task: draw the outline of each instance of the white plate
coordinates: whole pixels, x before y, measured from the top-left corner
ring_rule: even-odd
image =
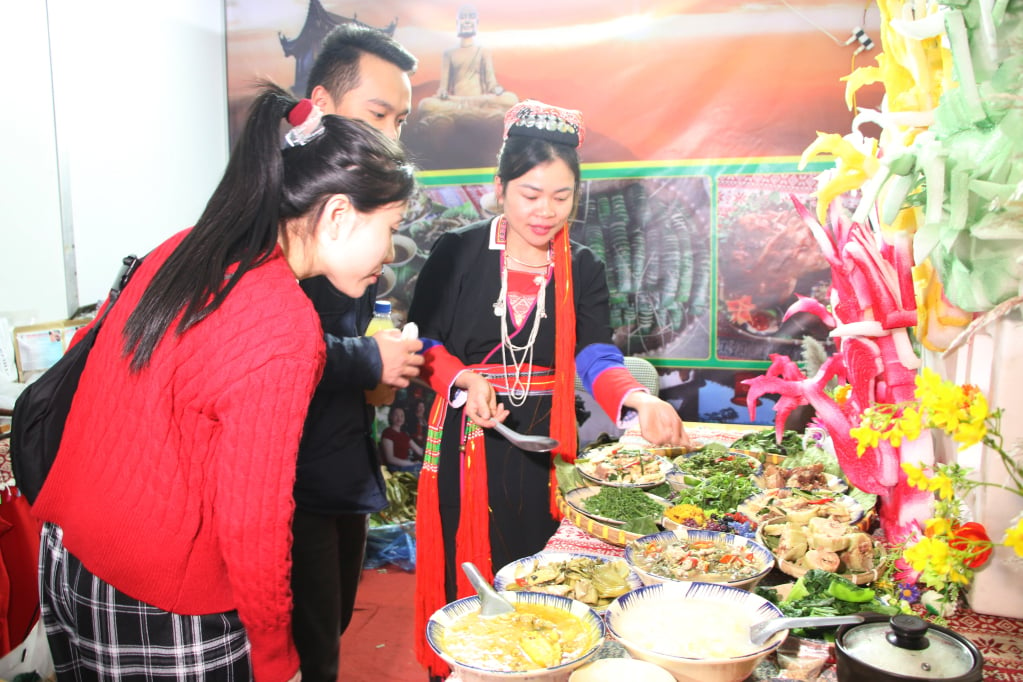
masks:
[[[618,487],[628,487],[649,489],[665,483],[665,474],[673,469],[671,461],[659,455],[630,446],[624,446],[620,443],[615,442],[589,449],[583,453],[581,457],[577,458],[575,465],[577,470],[584,479],[597,484]],[[641,450],[635,454],[647,461],[657,465],[658,472],[646,475],[650,478],[639,482],[629,481],[610,481],[600,476],[596,471],[599,465],[616,455],[615,451],[624,448]]]
[[[770,506],[783,513],[786,506],[784,499],[795,499],[807,495],[819,499],[830,498],[846,507],[850,518],[848,522],[850,525],[858,523],[864,516],[865,512],[861,504],[854,498],[845,494],[832,494],[826,491],[809,492],[783,488],[768,490],[750,497],[738,506],[738,511],[757,521],[762,526],[764,515],[759,513],[763,508]],[[792,493],[790,498],[779,497],[786,491]]]
[[[587,509],[585,505],[585,500],[601,492],[601,486],[586,486],[571,490],[565,496],[566,503],[579,513],[598,522],[606,525],[621,526],[627,519],[620,520],[601,516]],[[650,493],[644,493],[646,496],[660,504],[666,509],[670,506],[669,502],[663,498],[657,496]]]

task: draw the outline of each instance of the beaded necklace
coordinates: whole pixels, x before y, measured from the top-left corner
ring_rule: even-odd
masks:
[[[552,245],[548,244],[548,261],[542,265],[532,265],[519,260],[504,251],[505,258],[501,266],[501,287],[498,299],[493,306],[495,316],[501,318],[501,348],[502,364],[506,367],[512,367],[514,370],[507,394],[509,402],[516,407],[523,405],[528,395],[532,377],[531,368],[533,363],[534,347],[541,320],[546,318],[546,289],[553,270],[553,262]],[[509,324],[514,325],[514,321],[509,322],[507,310],[508,274],[507,259],[528,267],[546,267],[545,272],[540,277],[535,316],[526,344],[517,345],[510,339]],[[511,363],[507,362],[510,354]]]

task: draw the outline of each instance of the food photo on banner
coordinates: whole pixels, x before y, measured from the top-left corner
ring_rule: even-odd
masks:
[[[799,159],[819,130],[848,129],[854,114],[845,106],[842,79],[855,66],[872,63],[873,54],[855,35],[877,33],[878,12],[861,2],[818,3],[811,0],[773,3],[652,1],[626,4],[596,0],[451,3],[416,3],[393,0],[235,0],[227,5],[227,55],[231,137],[237,136],[255,77],[271,77],[305,96],[309,70],[323,36],[340,23],[359,22],[390,34],[417,57],[411,108],[401,138],[419,168],[420,185],[395,241],[395,261],[386,266],[378,284],[377,297],[390,299],[397,323],[404,322],[419,271],[439,235],[501,212],[494,198],[493,176],[505,111],[520,100],[535,99],[583,111],[587,135],[581,149],[583,187],[571,236],[604,259],[609,288],[614,342],[625,355],[648,359],[658,371],[660,392],[689,421],[769,424],[773,396],[763,396],[754,421],[746,407],[744,379],[763,372],[772,353],[803,361],[808,338],[829,351],[828,331],[816,317],[801,312],[783,320],[784,311],[801,296],[824,298],[831,272],[789,197],[813,207],[816,176],[828,163]],[[580,392],[577,403],[582,439],[614,427],[588,395]],[[859,90],[859,106],[878,105],[869,88]],[[378,432],[388,425],[386,411],[380,411]],[[408,423],[415,407],[402,404]]]

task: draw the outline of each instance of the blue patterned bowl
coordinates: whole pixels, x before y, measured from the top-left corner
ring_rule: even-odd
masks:
[[[504,566],[494,576],[494,587],[499,591],[527,591],[548,592],[543,585],[534,589],[524,586],[516,590],[509,590],[509,586],[522,576],[532,571],[554,565],[562,565],[575,559],[588,559],[604,563],[621,562],[625,566],[625,559],[592,554],[550,551],[545,551],[512,562]],[[624,579],[628,591],[642,586],[643,582],[634,571],[629,570]],[[599,612],[606,608],[606,604],[601,607],[589,605]],[[570,587],[562,583],[551,587]],[[574,598],[570,592],[561,596]]]
[[[668,582],[682,582],[697,581],[717,583],[751,590],[775,567],[775,556],[768,548],[753,540],[739,535],[717,531],[694,529],[680,526],[674,529],[642,537],[629,543],[625,550],[625,559],[629,566],[646,585]],[[718,573],[709,574],[692,570],[683,572],[680,564],[678,574],[686,577],[672,578],[666,570],[652,570],[647,561],[647,547],[652,544],[683,550],[696,543],[709,543],[725,549],[731,554],[751,555],[755,573],[735,578],[718,577]]]
[[[580,656],[555,666],[535,670],[516,672],[489,669],[482,662],[457,660],[442,648],[445,629],[463,617],[479,610],[480,601],[478,596],[467,597],[453,602],[434,613],[427,623],[426,636],[429,646],[457,672],[462,682],[487,682],[511,680],[524,681],[566,682],[571,672],[593,658],[605,640],[606,630],[603,620],[594,610],[581,602],[564,597],[535,592],[522,592],[504,591],[501,595],[514,604],[519,603],[539,604],[563,610],[581,619],[589,634],[589,644]]]
[[[762,597],[742,589],[714,583],[690,582],[669,582],[642,587],[616,599],[605,612],[605,619],[610,636],[616,640],[635,658],[653,663],[671,672],[679,682],[737,682],[747,679],[762,659],[777,649],[788,634],[785,630],[775,634],[764,645],[753,645],[749,640],[749,627],[756,622],[782,617],[781,610]]]

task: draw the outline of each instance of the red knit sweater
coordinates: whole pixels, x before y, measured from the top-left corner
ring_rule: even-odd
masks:
[[[90,571],[132,597],[178,614],[207,614],[237,609],[250,639],[255,679],[277,682],[291,678],[300,666],[291,635],[290,551],[295,461],[305,414],[325,361],[322,332],[315,310],[280,253],[243,277],[218,311],[180,337],[170,334],[160,342],[147,369],[132,375],[121,353],[123,324],[155,272],[183,236],[183,232],[162,245],[147,258],[104,323],[74,399],[58,457],[32,510],[37,517],[63,526],[65,545]]]

